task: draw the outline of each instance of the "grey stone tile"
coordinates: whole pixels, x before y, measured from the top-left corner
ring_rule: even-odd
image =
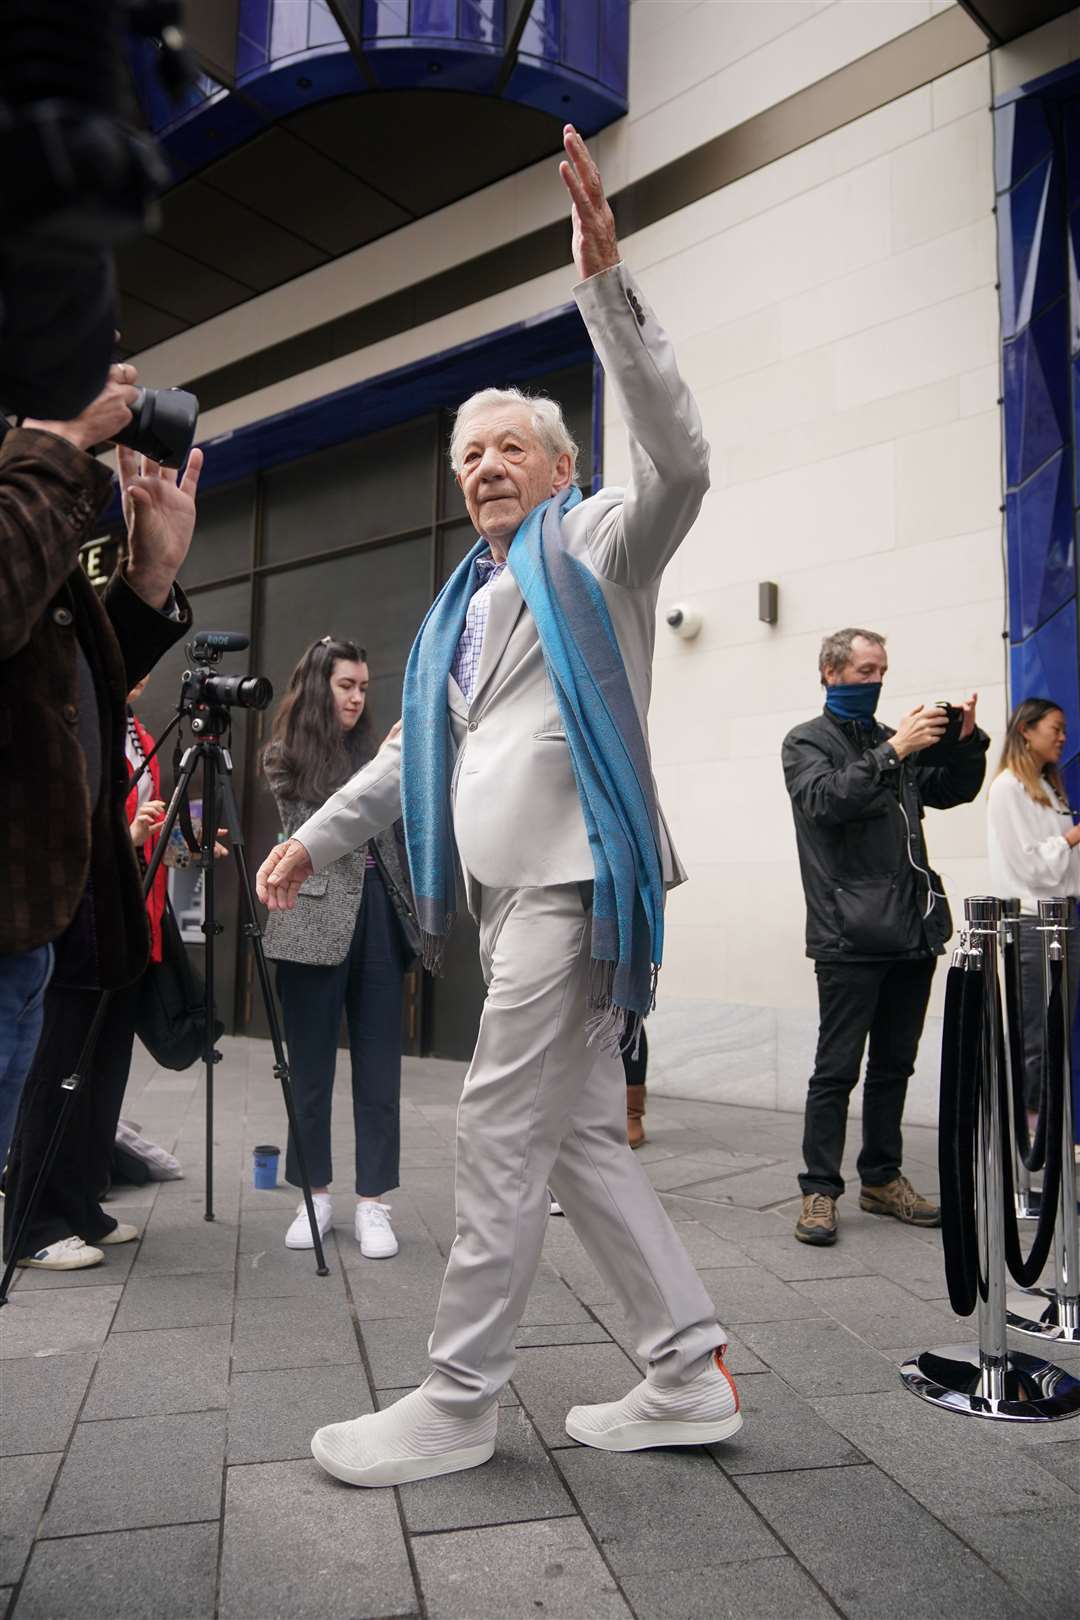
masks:
[[[208,1274],[133,1277],[126,1286],[112,1325],[111,1334],[154,1329],[216,1326],[231,1324],[233,1311],[233,1279],[227,1272],[213,1272]]]
[[[706,1179],[693,1184],[691,1189],[696,1197],[758,1210],[763,1210],[798,1197],[799,1193],[795,1167],[786,1165],[774,1165],[745,1172]]]
[[[352,1318],[345,1301],[336,1299],[326,1302],[300,1298],[239,1300],[236,1307],[233,1346],[233,1371],[242,1371],[355,1363],[360,1359]]]
[[[1073,1616],[1080,1612],[1080,1567],[1076,1556],[1080,1541],[1080,1501],[1073,1506],[1044,1511],[1035,1516],[1025,1512],[982,1514],[955,1519],[952,1527],[962,1540],[977,1551],[1007,1582],[1020,1601],[1012,1612],[1044,1617]]]
[[[745,1267],[748,1263],[745,1252],[741,1247],[722,1237],[704,1222],[677,1218],[674,1222],[675,1228],[692,1262],[697,1268],[706,1269],[735,1268]]]
[[[358,1245],[350,1243],[341,1245],[340,1254],[357,1314],[362,1321],[378,1319],[433,1316],[445,1269],[445,1259],[431,1243],[425,1241],[423,1245],[403,1246],[397,1255],[389,1259],[370,1259],[361,1255]]]
[[[287,1250],[282,1246],[271,1249],[240,1253],[236,1272],[236,1294],[238,1299],[304,1297],[314,1300],[332,1297],[343,1298],[345,1290],[344,1275],[334,1241],[328,1237],[324,1241],[324,1256],[330,1273],[324,1277],[318,1274],[314,1250]]]
[[[953,1620],[1016,1620],[1016,1607],[1005,1585],[973,1554],[881,1471],[871,1466],[855,1466],[742,1477],[740,1487],[798,1560],[851,1620],[927,1620],[946,1613]]]
[[[219,1526],[217,1522],[126,1531],[40,1542],[36,1546],[19,1597],[16,1620],[87,1620],[88,1616],[113,1616],[128,1620],[213,1620]]]
[[[835,1620],[836,1610],[793,1559],[783,1556],[726,1564],[723,1568],[687,1569],[653,1574],[636,1574],[622,1579],[623,1591],[637,1613],[651,1620]]]
[[[61,1460],[60,1453],[12,1457],[4,1460],[2,1468],[4,1510],[0,1522],[0,1584],[16,1583],[21,1576]]]
[[[773,1373],[739,1376],[737,1385],[745,1426],[729,1441],[710,1448],[724,1470],[732,1475],[844,1465],[866,1461],[860,1452],[809,1404]]]
[[[411,1386],[421,1383],[431,1370],[426,1346],[432,1329],[430,1320],[407,1319],[403,1320],[379,1320],[362,1322],[361,1333],[375,1389]]]
[[[865,1275],[869,1269],[858,1257],[849,1243],[842,1241],[831,1247],[818,1247],[798,1242],[790,1231],[781,1236],[747,1238],[742,1242],[749,1262],[763,1266],[782,1280],[793,1282],[813,1279]]]
[[[228,1463],[237,1464],[310,1458],[310,1439],[317,1428],[329,1423],[347,1420],[373,1410],[366,1379],[359,1365],[235,1373],[229,1389]]]
[[[788,1323],[780,1322],[743,1325],[740,1334],[753,1352],[805,1397],[832,1396],[841,1389],[852,1393],[896,1389],[897,1369],[890,1359],[864,1343],[839,1324],[828,1320],[803,1320]]]
[[[496,1453],[484,1466],[453,1475],[400,1486],[401,1501],[408,1529],[415,1533],[551,1518],[575,1514],[575,1510],[528,1417],[519,1405],[500,1408]]]
[[[637,1353],[635,1336],[629,1322],[617,1305],[601,1305],[593,1308],[596,1315],[608,1330],[611,1336],[631,1358],[643,1374],[647,1363]],[[766,1365],[737,1336],[727,1329],[728,1343],[725,1362],[729,1370],[736,1375],[743,1373],[759,1373],[767,1370]]]
[[[792,1223],[770,1210],[752,1209],[706,1197],[699,1196],[700,1189],[696,1189],[692,1195],[684,1192],[661,1194],[661,1201],[674,1220],[689,1219],[698,1221],[737,1246],[741,1246],[745,1239],[789,1235]]]
[[[520,1326],[515,1341],[517,1348],[541,1346],[606,1342],[610,1336],[598,1322],[590,1321],[559,1324]]]
[[[585,1324],[591,1321],[590,1315],[571,1290],[551,1269],[545,1266],[534,1281],[522,1317],[522,1325],[526,1326],[576,1323]]]
[[[581,1302],[589,1306],[611,1302],[614,1297],[613,1287],[599,1273],[566,1219],[555,1218],[548,1221],[543,1253],[545,1262],[549,1263]]]
[[[98,1288],[36,1292],[14,1290],[0,1316],[0,1360],[95,1351],[104,1341],[121,1294],[120,1286],[103,1286]]]
[[[1026,1447],[1013,1427],[957,1418],[946,1425],[941,1412],[900,1388],[889,1394],[841,1396],[815,1401],[815,1411],[938,1517],[950,1522],[956,1515],[1015,1511],[1022,1506],[1027,1511],[1078,1502],[1070,1488],[1040,1466],[1043,1448]]]
[[[390,1616],[416,1613],[418,1604],[394,1496],[390,1491],[353,1489],[334,1480],[310,1460],[229,1468],[227,1478],[220,1606],[221,1620],[326,1620],[327,1616]]]
[[[49,1537],[217,1519],[219,1514],[225,1438],[225,1414],[218,1412],[102,1421],[77,1425],[41,1533]]]
[[[6,1361],[0,1372],[0,1456],[64,1450],[95,1365],[95,1358],[91,1353],[35,1357]]]
[[[428,1620],[532,1620],[541,1613],[548,1620],[580,1620],[585,1613],[593,1620],[629,1620],[630,1611],[583,1524],[577,1517],[419,1537],[412,1543]]]
[[[1040,1467],[1062,1481],[1080,1495],[1080,1439],[1050,1441],[1048,1436],[1048,1442],[1033,1449]]]
[[[140,1279],[153,1276],[221,1271],[232,1272],[235,1262],[237,1239],[237,1222],[222,1211],[214,1222],[208,1223],[191,1211],[178,1212],[166,1219],[158,1205],[143,1238],[131,1274]]]
[[[565,1415],[574,1404],[588,1404],[620,1398],[640,1379],[637,1368],[616,1344],[598,1344],[521,1350],[512,1379],[517,1393],[545,1442],[552,1447],[574,1445],[565,1431]]]
[[[920,1300],[885,1277],[868,1276],[816,1280],[794,1284],[796,1292],[872,1345],[882,1349],[925,1339],[928,1344],[958,1343],[970,1330],[970,1323],[937,1306]]]
[[[654,1450],[621,1454],[581,1447],[557,1453],[557,1464],[617,1576],[706,1568],[744,1559],[780,1556],[784,1549],[717,1466],[713,1458],[700,1448]]]
[[[103,1251],[105,1258],[101,1265],[66,1272],[54,1272],[23,1267],[18,1274],[17,1290],[21,1293],[58,1290],[70,1290],[108,1286],[122,1286],[130,1273],[137,1255],[139,1244],[137,1239],[121,1245],[107,1245]]]
[[[701,1272],[702,1279],[716,1305],[720,1321],[738,1324],[794,1320],[800,1318],[818,1318],[823,1314],[816,1304],[761,1267],[748,1267],[744,1269],[728,1269]]]
[[[90,1393],[82,1413],[82,1420],[144,1416],[225,1408],[228,1403],[228,1374],[230,1331],[226,1326],[152,1330],[110,1336],[101,1353]]]
[[[657,1190],[672,1190],[716,1179],[723,1176],[744,1173],[752,1169],[766,1167],[771,1161],[759,1157],[711,1154],[703,1150],[686,1154],[675,1154],[648,1162],[646,1166],[650,1181]]]

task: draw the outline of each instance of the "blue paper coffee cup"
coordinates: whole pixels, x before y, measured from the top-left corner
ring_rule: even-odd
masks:
[[[256,1189],[265,1190],[274,1189],[277,1185],[277,1177],[280,1148],[272,1145],[263,1145],[253,1148],[253,1163],[254,1167],[253,1184]]]

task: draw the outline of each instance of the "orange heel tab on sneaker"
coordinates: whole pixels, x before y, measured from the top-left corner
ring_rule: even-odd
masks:
[[[728,1346],[724,1345],[714,1350],[714,1361],[717,1369],[727,1381],[735,1401],[735,1408],[737,1412],[741,1405],[738,1390],[730,1373],[724,1364],[723,1356]]]

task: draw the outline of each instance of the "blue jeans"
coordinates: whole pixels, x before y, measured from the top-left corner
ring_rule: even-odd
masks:
[[[54,963],[52,945],[46,945],[17,956],[0,958],[0,1168],[6,1162],[23,1087],[37,1048],[43,1023],[43,1001]]]

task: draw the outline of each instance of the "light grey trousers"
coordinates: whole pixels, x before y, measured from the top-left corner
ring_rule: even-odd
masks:
[[[626,1144],[625,1078],[619,1057],[586,1045],[586,1002],[591,927],[579,884],[483,891],[480,924],[481,961],[488,989],[474,1054],[464,1084],[457,1121],[456,1230],[428,1349],[433,1367],[424,1392],[445,1411],[474,1416],[489,1406],[513,1371],[515,1334],[539,1263],[547,1225],[549,1184],[571,1224],[629,1318],[652,1384],[674,1387],[695,1376],[726,1337],[707,1294],[642,1166]]]

